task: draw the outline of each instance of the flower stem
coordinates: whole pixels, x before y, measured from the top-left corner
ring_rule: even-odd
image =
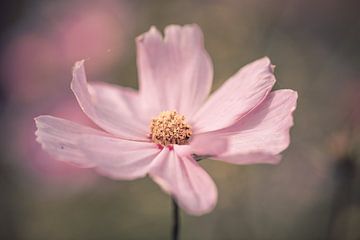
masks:
[[[175,199],[173,198],[172,197],[173,214],[173,218],[172,235],[172,240],[178,240],[179,238],[180,221],[180,217],[179,208],[177,204]]]

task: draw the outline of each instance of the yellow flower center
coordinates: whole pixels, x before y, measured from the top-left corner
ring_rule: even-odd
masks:
[[[155,118],[153,118],[150,124],[150,137],[154,143],[159,144],[165,146],[172,144],[176,144],[183,145],[188,143],[188,141],[192,134],[191,126],[187,123],[183,115],[179,114],[175,111],[163,111]]]

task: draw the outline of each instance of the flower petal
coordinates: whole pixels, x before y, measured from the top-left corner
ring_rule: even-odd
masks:
[[[128,88],[114,87],[109,84],[103,85],[94,84],[89,86],[87,83],[84,66],[84,61],[80,61],[75,64],[73,72],[73,80],[71,84],[71,87],[83,111],[100,127],[108,132],[125,139],[138,140],[147,140],[146,136],[148,128],[146,124],[138,117],[141,110],[138,110],[140,101],[136,92]]]
[[[211,60],[204,47],[202,31],[197,25],[185,25],[184,27],[173,25],[166,27],[164,40],[159,32],[154,26],[146,33],[137,38],[137,60],[141,94],[145,102],[152,103],[153,107],[153,114],[157,115],[160,111],[169,110],[175,110],[189,118],[201,105],[210,92],[213,75],[213,69]]]
[[[153,143],[132,141],[110,137],[105,136],[83,135],[79,142],[79,148],[90,161],[94,163],[98,172],[104,175],[117,180],[131,180],[146,176],[149,170],[150,165],[161,150]]]
[[[200,110],[195,115],[193,120],[193,127],[198,132],[204,132],[216,130],[227,127],[248,113],[263,101],[275,83],[275,78],[273,74],[273,67],[267,57],[265,57],[249,64],[240,69],[237,73],[228,80],[214,93],[210,97]]]
[[[219,155],[218,158],[225,161],[238,164],[270,163],[274,164],[279,162],[281,158],[278,154],[287,148],[290,142],[289,130],[293,125],[293,118],[292,114],[296,107],[297,97],[297,92],[290,90],[278,90],[269,94],[267,98],[254,110],[232,126],[217,132],[213,137],[218,135],[227,136],[229,141],[227,151]]]
[[[162,189],[172,195],[176,200],[180,207],[184,209],[187,213],[195,215],[201,215],[210,212],[215,207],[217,200],[217,190],[213,181],[210,177],[198,164],[195,160],[190,157],[184,156],[179,156],[176,152],[176,148],[174,152],[167,149],[169,148],[164,148],[157,158],[154,161],[154,163],[150,171],[150,175],[156,183],[157,182],[162,188]]]
[[[79,149],[77,143],[79,138],[82,134],[93,135],[106,135],[105,132],[100,131],[63,119],[50,116],[40,116],[34,119],[37,127],[37,131],[35,133],[37,137],[37,141],[41,144],[44,150],[58,159],[78,165],[82,167],[92,167],[95,165],[89,161]]]
[[[209,133],[196,134],[191,137],[191,142],[187,145],[176,145],[177,153],[182,156],[185,155],[189,156],[196,155],[196,157],[201,159],[206,158],[210,158],[214,156],[217,156],[227,151],[228,143],[228,138],[225,136],[218,136],[214,137],[213,133],[209,132]]]
[[[82,167],[94,167],[102,174],[115,179],[119,179],[128,180],[146,176],[153,159],[157,156],[160,151],[155,144],[147,142],[132,141],[111,137],[104,132],[80,125],[70,121],[50,116],[40,116],[35,119],[38,130],[36,131],[37,141],[41,143],[44,149],[50,154],[61,160],[78,165]]]

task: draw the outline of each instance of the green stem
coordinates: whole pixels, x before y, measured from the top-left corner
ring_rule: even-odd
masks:
[[[177,240],[179,239],[180,221],[180,217],[179,208],[177,204],[175,199],[173,198],[172,197],[173,214],[173,218],[172,235],[172,240]]]

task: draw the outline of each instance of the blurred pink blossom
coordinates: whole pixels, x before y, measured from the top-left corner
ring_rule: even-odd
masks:
[[[15,35],[12,41],[10,41],[2,59],[5,74],[11,93],[11,98],[15,101],[24,101],[40,99],[44,97],[50,96],[60,88],[65,88],[68,83],[69,70],[77,59],[89,59],[89,75],[94,76],[102,74],[121,59],[124,49],[124,40],[130,27],[129,14],[125,5],[120,2],[110,1],[93,2],[89,3],[84,1],[73,1],[69,2],[50,2],[40,8],[39,19],[47,19],[47,24],[28,23],[26,30]]]
[[[10,97],[13,102],[23,102],[29,104],[33,101],[49,96],[58,88],[61,88],[65,81],[63,81],[58,77],[62,75],[61,65],[65,65],[57,55],[57,50],[52,42],[41,36],[31,33],[23,33],[11,42],[3,58],[4,64],[1,64],[4,68],[6,83],[10,91]]]
[[[64,21],[56,25],[55,28],[53,37],[54,41],[58,42],[58,47],[64,57],[65,61],[72,64],[79,59],[86,59],[91,58],[95,63],[91,68],[94,71],[100,71],[107,67],[120,57],[124,48],[124,43],[123,39],[127,29],[129,26],[129,22],[124,20],[124,14],[113,11],[117,9],[124,10],[116,6],[113,1],[111,5],[100,4],[93,6],[87,4],[81,8],[81,12],[77,11],[72,13],[65,17]],[[108,13],[114,13],[112,15]]]
[[[86,169],[80,169],[64,163],[51,160],[50,156],[42,151],[33,138],[35,129],[33,118],[37,115],[47,112],[51,109],[53,114],[61,116],[83,124],[91,124],[90,120],[86,117],[78,106],[74,97],[69,95],[70,91],[66,91],[71,77],[71,68],[75,60],[83,58],[89,59],[89,74],[94,77],[108,72],[110,68],[121,61],[124,51],[124,42],[131,27],[130,15],[127,5],[119,1],[85,1],[79,0],[75,1],[53,1],[42,3],[35,12],[25,20],[22,27],[16,32],[8,43],[6,50],[1,59],[6,81],[6,85],[9,90],[11,108],[17,110],[13,126],[16,134],[12,140],[14,150],[24,166],[37,176],[44,179],[46,183],[67,185],[70,180],[80,187],[94,181],[94,175]]]

